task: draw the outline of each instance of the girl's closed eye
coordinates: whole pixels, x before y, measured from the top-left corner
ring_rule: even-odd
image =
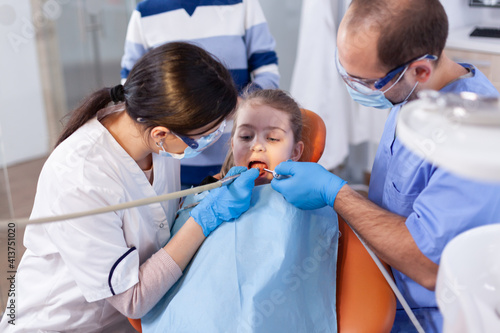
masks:
[[[266,138],[267,140],[272,143],[274,142],[278,142],[282,141],[283,137],[283,135],[282,130],[278,130],[274,129],[268,132],[267,131]]]
[[[243,126],[237,130],[235,134],[238,139],[242,141],[248,141],[254,138],[255,132],[249,128]]]
[[[253,135],[251,134],[241,134],[240,133],[239,138],[244,141],[248,141],[252,139],[253,137]]]

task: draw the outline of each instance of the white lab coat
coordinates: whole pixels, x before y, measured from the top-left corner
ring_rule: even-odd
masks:
[[[315,0],[303,0],[297,54],[290,91],[292,95],[302,107],[309,109],[321,116],[325,123],[327,131],[325,150],[319,163],[328,169],[332,169],[340,165],[349,153],[349,144],[358,144],[365,141],[379,142],[384,126],[388,111],[364,107],[353,101],[349,95],[344,83],[337,71],[335,63],[335,54],[337,30],[338,26],[337,19],[341,17],[349,1]]]
[[[0,332],[124,332],[133,331],[126,318],[105,301],[107,297],[124,292],[138,282],[139,266],[163,246],[170,237],[170,225],[173,221],[178,204],[176,200],[68,221],[27,226],[24,242],[27,249],[21,261],[16,278],[16,317],[15,326],[7,324],[9,317],[4,317],[0,325]],[[180,189],[179,161],[153,154],[154,184],[150,184],[144,173],[99,121],[93,118],[56,148],[42,168],[31,218],[62,214],[96,208],[176,191]]]

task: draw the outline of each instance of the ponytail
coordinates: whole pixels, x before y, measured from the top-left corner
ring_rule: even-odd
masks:
[[[96,115],[98,111],[105,107],[109,103],[111,102],[110,88],[104,88],[95,92],[85,99],[81,105],[72,112],[69,120],[65,126],[62,133],[58,139],[56,145],[56,147],[73,133]]]

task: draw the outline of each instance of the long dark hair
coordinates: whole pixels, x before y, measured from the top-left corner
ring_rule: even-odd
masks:
[[[237,101],[237,92],[229,71],[219,62],[203,49],[192,44],[179,42],[165,44],[153,49],[144,55],[133,67],[123,87],[123,92],[126,110],[131,119],[139,120],[146,130],[158,126],[164,126],[176,133],[183,135],[201,128],[214,121],[218,124],[235,109]],[[69,120],[57,142],[56,146],[58,145],[89,120],[95,116],[97,112],[108,105],[112,100],[110,94],[111,88],[103,88],[90,95],[78,108],[73,111]]]

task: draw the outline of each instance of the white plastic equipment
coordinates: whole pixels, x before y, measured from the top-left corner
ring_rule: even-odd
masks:
[[[401,141],[411,150],[435,164],[456,174],[466,177],[479,180],[500,182],[500,105],[498,99],[481,97],[473,93],[445,94],[434,91],[424,91],[419,94],[419,99],[403,107],[400,113],[397,126],[397,134]]]
[[[496,333],[500,332],[500,224],[475,228],[459,235],[449,242],[442,254],[436,289],[436,295],[439,307],[444,317],[444,323],[443,332],[451,332],[456,333],[469,332]]]
[[[500,183],[500,105],[498,99],[482,97],[472,93],[446,94],[433,91],[424,91],[419,94],[420,99],[405,106],[401,111],[398,121],[398,136],[407,147],[433,163],[456,174],[481,181]],[[447,244],[441,258],[436,287],[436,294],[438,305],[444,317],[443,333],[480,332],[500,332],[500,221],[487,221],[499,223],[475,228],[459,235]]]

